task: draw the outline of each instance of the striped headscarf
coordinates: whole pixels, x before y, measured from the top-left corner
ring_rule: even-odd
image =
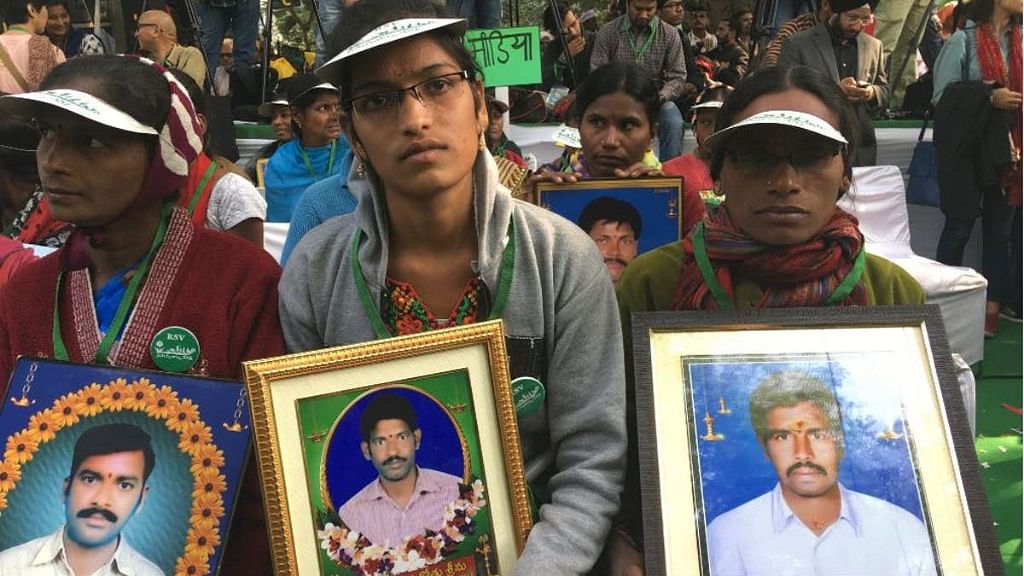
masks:
[[[137,57],[140,62],[151,66],[162,75],[168,83],[171,98],[169,112],[158,138],[158,149],[151,161],[144,184],[135,205],[157,199],[165,199],[178,191],[185,182],[189,171],[189,167],[202,151],[202,139],[203,133],[193,104],[184,86],[165,68],[153,61],[142,57]]]

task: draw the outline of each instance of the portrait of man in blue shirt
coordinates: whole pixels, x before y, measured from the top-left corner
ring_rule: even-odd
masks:
[[[936,574],[933,551],[927,528],[917,516],[890,502],[849,489],[839,482],[839,471],[846,449],[840,406],[832,389],[819,379],[801,370],[782,370],[769,374],[756,386],[749,399],[750,420],[765,455],[779,479],[772,490],[714,518],[708,529],[708,548],[713,576],[796,576],[826,574],[833,576],[862,576],[866,574],[884,574],[894,576],[930,576]]]

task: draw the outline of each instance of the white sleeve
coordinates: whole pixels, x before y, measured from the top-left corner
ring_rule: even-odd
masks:
[[[265,200],[253,184],[244,178],[234,173],[228,172],[219,179],[213,188],[206,216],[206,226],[212,229],[226,231],[246,220],[252,218],[265,220],[267,206]]]

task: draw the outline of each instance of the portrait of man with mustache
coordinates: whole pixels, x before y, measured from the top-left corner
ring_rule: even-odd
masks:
[[[92,427],[81,433],[74,446],[69,475],[64,479],[63,492],[65,523],[53,533],[5,550],[0,556],[0,575],[69,574],[80,576],[95,574],[130,574],[134,576],[162,576],[163,572],[153,563],[129,545],[121,533],[125,526],[143,506],[149,489],[146,483],[155,465],[155,458],[149,435],[136,425],[119,423]]]
[[[444,509],[459,497],[460,478],[450,474],[416,465],[416,453],[420,448],[423,437],[413,405],[407,398],[392,392],[383,392],[371,398],[360,418],[361,448],[364,458],[374,466],[379,476],[345,502],[338,511],[339,517],[349,529],[359,532],[375,545],[397,547],[405,538],[431,530],[436,531],[444,526]]]
[[[708,549],[713,576],[795,576],[825,574],[832,576],[883,574],[898,576],[927,576],[937,574],[927,527],[913,513],[884,500],[849,489],[839,481],[839,469],[847,448],[841,410],[834,391],[818,378],[800,370],[791,369],[772,372],[760,381],[749,398],[750,421],[762,450],[779,479],[774,489],[716,517],[708,527]]]
[[[606,196],[602,196],[592,201],[584,207],[577,222],[580,227],[591,236],[597,246],[608,269],[612,282],[616,284],[628,265],[635,259],[638,253],[638,243],[642,229],[642,219],[637,209],[629,203],[619,199]]]

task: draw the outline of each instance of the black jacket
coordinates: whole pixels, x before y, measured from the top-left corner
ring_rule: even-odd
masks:
[[[984,188],[998,185],[999,173],[1010,162],[1009,115],[991,105],[992,86],[980,81],[963,81],[948,85],[936,107],[933,138],[936,149],[940,195],[940,206],[944,214],[950,217],[969,218],[980,214],[980,202]]]

